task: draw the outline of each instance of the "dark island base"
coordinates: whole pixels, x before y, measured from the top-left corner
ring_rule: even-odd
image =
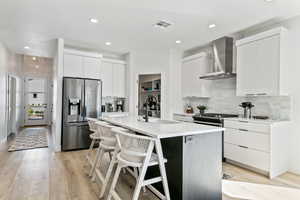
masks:
[[[222,200],[222,136],[220,131],[215,133],[199,134],[199,135],[162,139],[162,147],[164,155],[168,160],[166,164],[166,168],[171,200]],[[155,166],[148,169],[146,177],[148,178],[160,175],[158,167]],[[154,184],[154,187],[163,193],[162,183]]]

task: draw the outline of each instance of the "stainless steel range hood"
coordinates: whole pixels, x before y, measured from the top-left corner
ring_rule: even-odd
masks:
[[[212,80],[230,78],[236,76],[236,75],[233,71],[233,38],[227,37],[223,37],[212,42],[212,51],[213,59],[214,63],[213,63],[212,67],[207,74],[204,75],[199,77],[201,79],[205,79]]]

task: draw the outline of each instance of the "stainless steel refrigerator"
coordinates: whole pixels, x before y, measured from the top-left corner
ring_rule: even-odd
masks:
[[[93,118],[99,118],[101,115],[102,84],[101,80],[95,79],[89,79],[75,78],[63,77],[63,88],[62,129],[62,150],[65,151],[70,150],[85,149],[89,147],[91,140],[89,136],[91,133],[89,130],[87,119],[88,117]]]

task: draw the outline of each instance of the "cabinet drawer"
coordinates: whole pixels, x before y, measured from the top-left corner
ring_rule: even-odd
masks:
[[[176,114],[174,114],[173,117],[174,120],[179,121],[189,122],[193,122],[193,118],[191,116],[187,116]]]
[[[239,145],[266,152],[270,152],[270,136],[266,134],[259,133],[248,131],[243,131],[236,129],[227,128],[225,131],[224,136],[224,140],[225,142],[237,145]]]
[[[265,124],[253,123],[246,121],[235,121],[225,120],[224,122],[224,126],[225,128],[242,129],[250,131],[258,132],[263,133],[269,134],[270,132],[270,125]]]
[[[235,145],[224,142],[224,154],[225,158],[253,167],[261,170],[268,171],[269,171],[270,155],[269,153],[259,151],[248,148],[245,148]]]

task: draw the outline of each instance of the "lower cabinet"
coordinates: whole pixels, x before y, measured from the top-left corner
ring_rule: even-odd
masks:
[[[287,171],[288,169],[288,146],[289,122],[281,122],[267,121],[251,120],[225,119],[224,126],[226,129],[224,133],[224,154],[226,161],[267,175],[271,178],[275,177]]]
[[[225,158],[229,159],[233,161],[236,161],[242,164],[244,164],[265,171],[269,171],[270,163],[270,154],[265,152],[260,151],[253,149],[240,145],[233,144],[225,142],[224,145],[225,152],[224,153]]]

